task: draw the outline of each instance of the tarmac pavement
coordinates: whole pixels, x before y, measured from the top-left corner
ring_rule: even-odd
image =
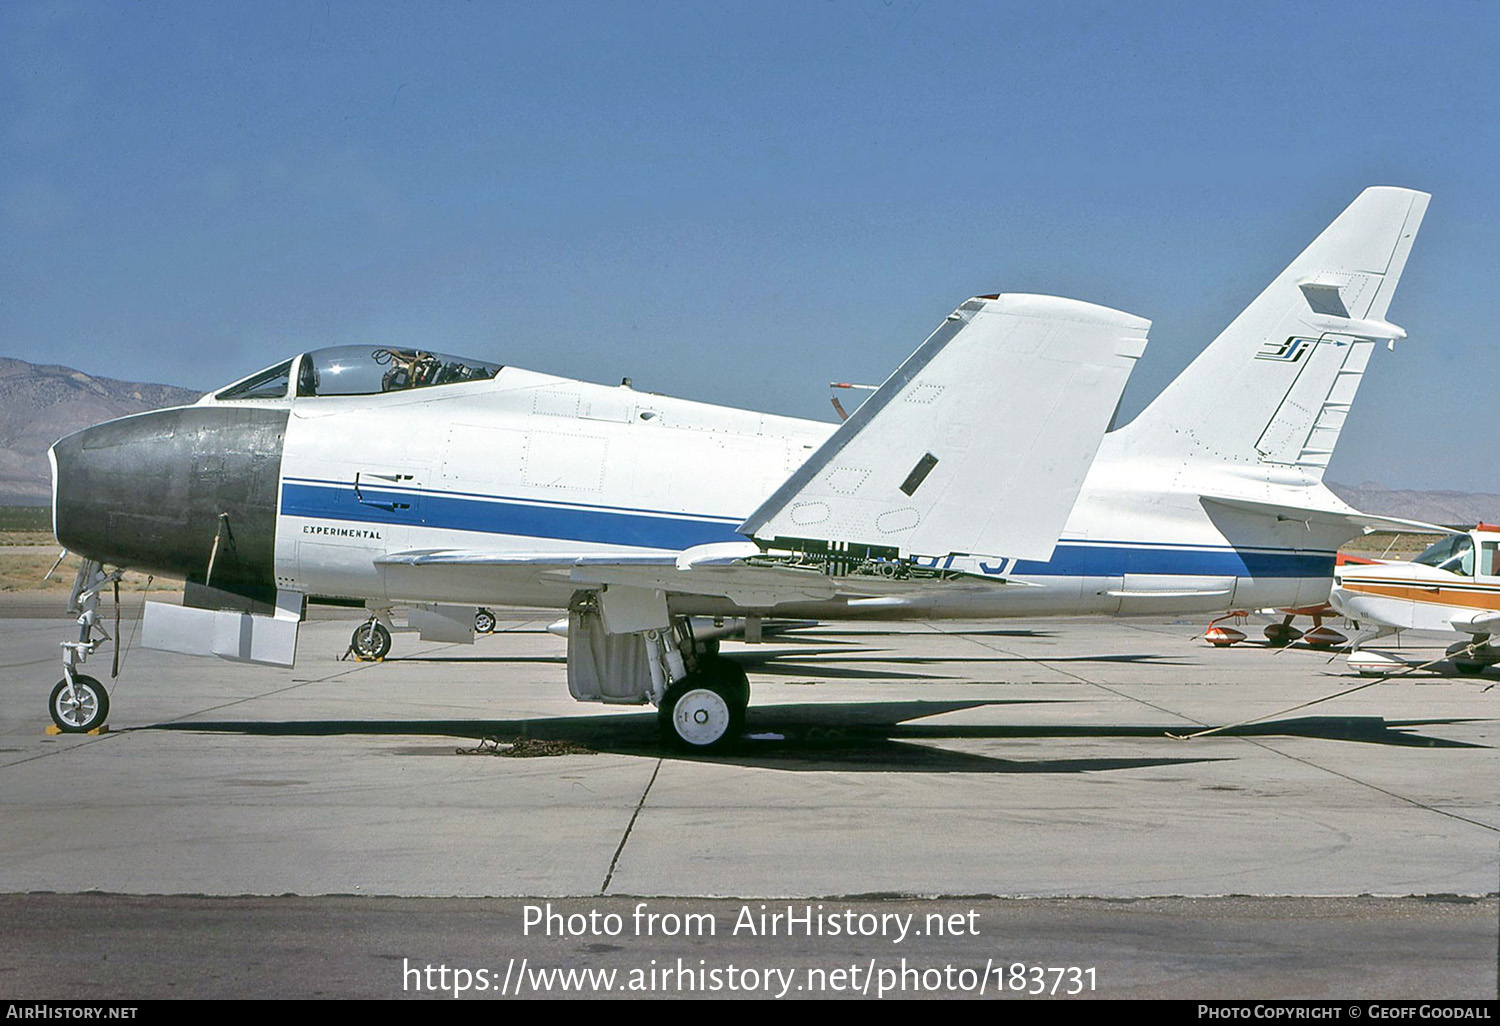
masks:
[[[415,899],[500,898],[508,924],[528,901],[571,898],[573,907],[630,911],[634,900],[770,899],[864,908],[939,898],[982,906],[990,923],[1036,916],[1037,936],[1091,914],[1118,925],[1117,902],[1168,901],[1135,923],[1164,931],[1110,971],[1137,994],[1214,993],[1244,976],[1181,929],[1204,909],[1232,935],[1291,938],[1326,994],[1342,928],[1351,952],[1368,946],[1370,929],[1399,928],[1408,984],[1423,996],[1494,995],[1500,855],[1500,671],[1478,678],[1412,675],[1297,710],[1293,707],[1367,683],[1318,652],[1253,645],[1218,651],[1193,640],[1199,621],[1140,620],[826,625],[756,646],[725,644],[724,654],[744,662],[754,690],[745,743],[732,754],[700,758],[661,750],[652,709],[575,704],[566,693],[565,642],[542,630],[551,614],[500,610],[500,631],[469,646],[433,644],[397,633],[391,659],[377,664],[339,661],[354,620],[317,618],[304,625],[296,669],[253,667],[128,647],[112,698],[111,733],[96,737],[44,736],[46,694],[59,675],[57,643],[73,634],[66,619],[0,619],[0,895],[76,923],[81,902],[102,902],[100,929],[155,908],[161,937],[173,938],[193,906],[151,895],[191,895],[222,910],[248,900],[270,918],[282,902],[290,923],[321,895],[382,896],[347,913],[363,924]],[[0,995],[40,996],[15,984],[49,945],[68,948],[63,925],[28,938],[0,982]],[[552,757],[495,757],[481,739],[548,741]],[[1169,736],[1269,715],[1266,721],[1187,742]],[[1439,654],[1447,638],[1406,636],[1406,655]],[[1160,975],[1172,951],[1204,971]],[[371,986],[336,992],[380,996],[390,984],[353,970]],[[1314,907],[1325,935],[1293,928]],[[107,648],[85,670],[107,680]],[[798,957],[824,958],[825,937]]]

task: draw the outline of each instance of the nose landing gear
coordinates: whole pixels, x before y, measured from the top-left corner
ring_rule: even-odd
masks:
[[[99,596],[105,587],[119,582],[122,573],[117,569],[106,574],[98,562],[86,559],[78,570],[69,604],[69,611],[77,614],[79,636],[77,641],[62,643],[63,677],[52,690],[48,703],[50,715],[58,731],[65,733],[87,733],[98,729],[106,723],[109,711],[108,694],[99,680],[75,671],[104,641],[115,641],[98,622]]]

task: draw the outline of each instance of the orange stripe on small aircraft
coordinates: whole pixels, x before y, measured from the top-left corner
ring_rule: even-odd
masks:
[[[1500,610],[1500,588],[1492,591],[1390,584],[1382,582],[1345,581],[1340,585],[1346,590],[1428,604],[1490,610]]]

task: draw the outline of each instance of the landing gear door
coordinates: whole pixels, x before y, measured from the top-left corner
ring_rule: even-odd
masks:
[[[294,665],[297,636],[305,598],[301,593],[279,590],[273,615],[262,615],[229,610],[213,610],[151,602],[145,604],[142,644],[149,648],[202,656],[214,656],[230,661],[289,667]]]

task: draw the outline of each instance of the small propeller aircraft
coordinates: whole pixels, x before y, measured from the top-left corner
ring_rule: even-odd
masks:
[[[1129,373],[1146,348],[1148,320],[1088,303],[1041,295],[991,294],[965,300],[859,408],[837,426],[576,381],[405,345],[349,345],[303,353],[228,385],[191,406],[108,421],[53,445],[54,531],[62,544],[90,560],[74,589],[80,640],[68,643],[50,711],[61,730],[91,730],[108,714],[105,688],[75,668],[95,648],[98,593],[120,567],[186,579],[183,606],[148,602],[142,640],[151,647],[289,666],[307,601],[365,604],[371,630],[399,604],[426,638],[472,640],[474,608],[504,604],[568,610],[568,688],[578,700],[656,705],[665,739],[700,750],[734,742],[750,697],[744,670],[694,639],[693,617],[743,618],[751,634],[763,619],[958,618],[1223,611],[1241,606],[1311,606],[1327,599],[1338,544],[1387,520],[1358,513],[1323,487],[1322,476],[1374,349],[1406,336],[1385,317],[1430,197],[1408,189],[1369,188],[1357,199],[1131,423],[1109,429]]]
[[[1330,603],[1357,625],[1372,624],[1377,633],[1360,639],[1348,658],[1349,667],[1363,674],[1385,674],[1409,665],[1405,660],[1385,653],[1359,650],[1358,645],[1408,629],[1454,631],[1470,636],[1448,647],[1448,657],[1459,673],[1476,674],[1500,661],[1500,650],[1491,639],[1500,632],[1500,526],[1481,523],[1468,532],[1455,532],[1439,540],[1411,561],[1358,561],[1338,566]]]

